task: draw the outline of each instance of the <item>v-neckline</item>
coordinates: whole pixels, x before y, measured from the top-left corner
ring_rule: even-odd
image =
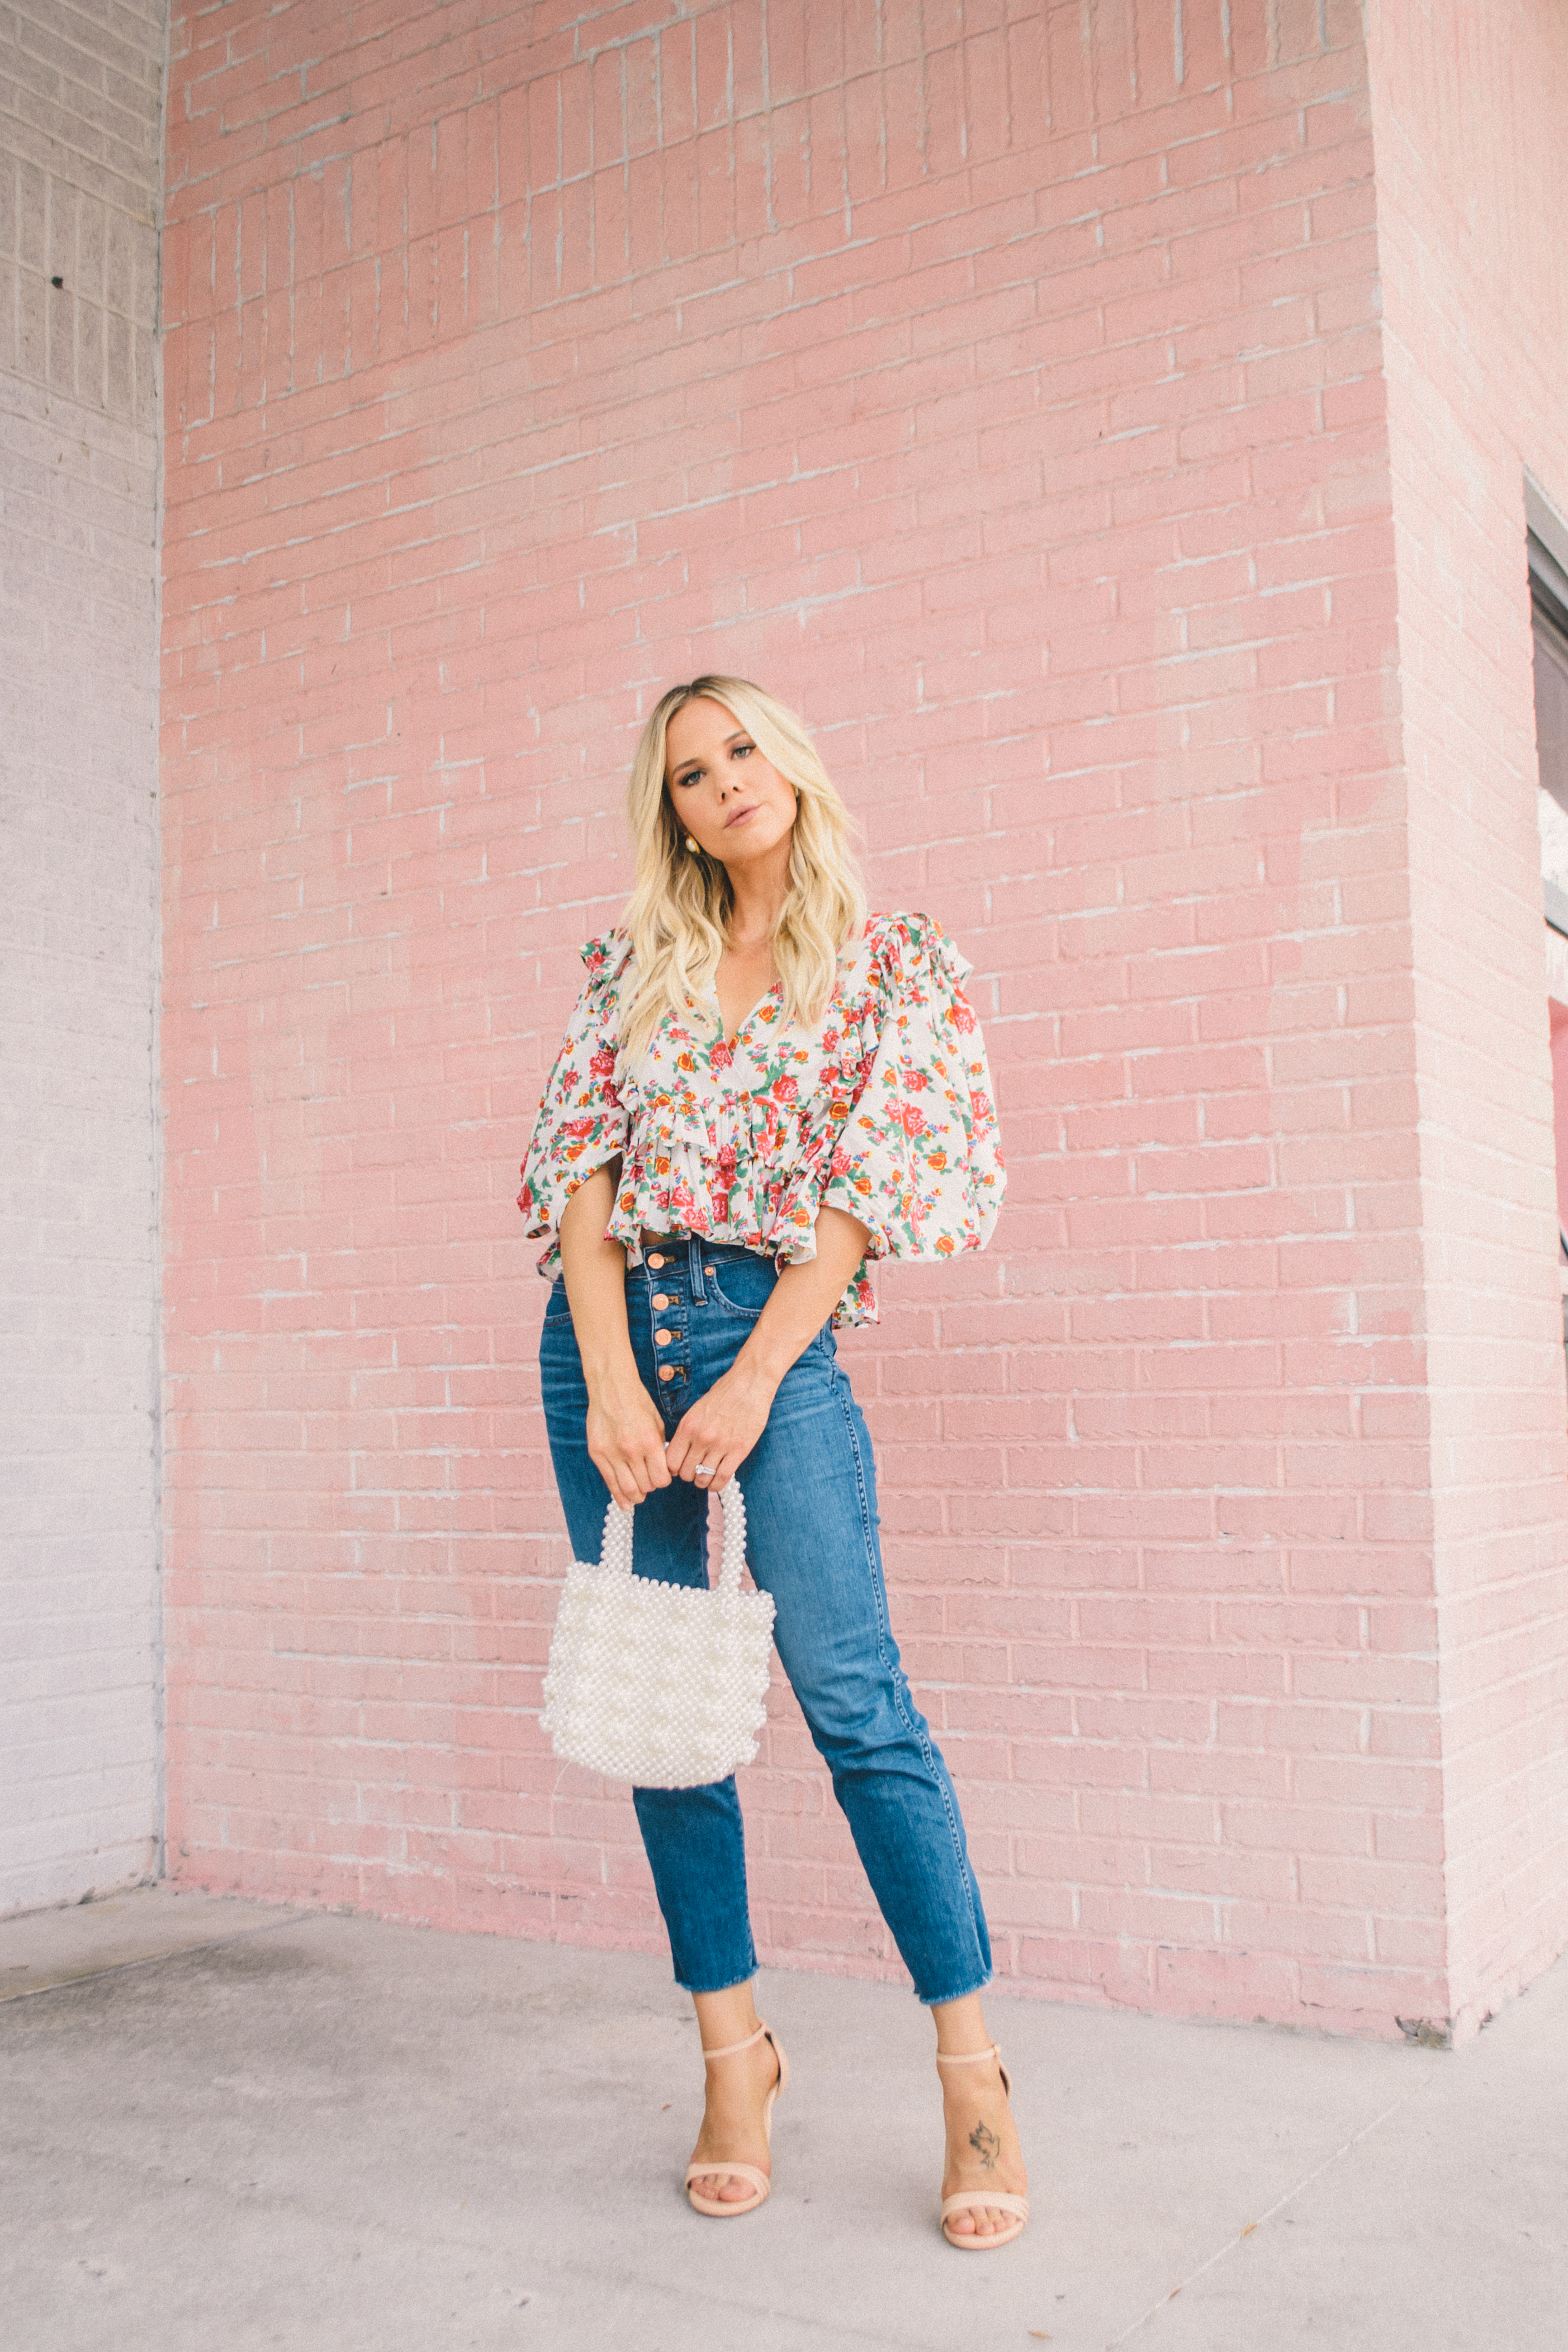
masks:
[[[758,998],[737,1026],[733,1035],[725,1035],[723,1010],[718,1002],[716,984],[714,991],[714,1003],[718,1014],[720,1035],[716,1046],[710,1045],[709,1052],[721,1049],[732,1054],[741,1036],[758,1015],[764,1005],[778,996],[782,987],[782,981],[777,979],[763,994]]]
[[[719,1039],[706,1046],[710,1058],[717,1051],[732,1055],[743,1034],[758,1014],[765,1004],[779,996],[783,985],[782,979],[776,980],[750,1009],[732,1036],[725,1036],[722,1008],[718,1004],[716,983],[713,991],[713,1003],[718,1014]],[[859,938],[846,953],[841,950],[833,993],[842,985],[870,938],[873,924],[880,918],[870,916]]]

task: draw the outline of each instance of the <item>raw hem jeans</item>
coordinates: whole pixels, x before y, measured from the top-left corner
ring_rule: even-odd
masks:
[[[887,1621],[870,1438],[826,1325],[780,1383],[764,1433],[741,1467],[752,1578],[775,1599],[777,1647],[851,1829],[874,1895],[923,2002],[942,2003],[980,1990],[990,1979],[990,1946],[956,1796],[945,1763],[912,1696]],[[734,1778],[704,1788],[632,1792],[679,1983],[693,1992],[718,1991],[755,1973],[740,1808]],[[671,1435],[687,1407],[728,1370],[768,1301],[776,1279],[772,1262],[750,1252],[683,1236],[626,1276],[629,1324],[637,1366]],[[555,1471],[575,1557],[598,1559],[609,1493],[586,1448],[587,1391],[563,1282],[556,1281],[547,1310],[540,1348],[544,1403]],[[679,1479],[652,1494],[634,1514],[633,1572],[694,1586],[708,1580],[706,1491]]]

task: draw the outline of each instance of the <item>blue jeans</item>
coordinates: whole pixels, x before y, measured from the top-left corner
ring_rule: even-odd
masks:
[[[969,1864],[961,1814],[946,1769],[911,1694],[888,1623],[870,1438],[826,1325],[779,1384],[764,1433],[738,1472],[747,1507],[748,1560],[754,1581],[775,1598],[775,1641],[880,1906],[923,2002],[945,2002],[979,1990],[991,1976],[988,1927]],[[632,1791],[679,1984],[698,1993],[745,1982],[757,1968],[749,1922],[741,1811],[733,1777],[705,1788]],[[689,1404],[728,1370],[773,1292],[774,1264],[752,1252],[684,1236],[625,1276],[629,1323],[637,1366],[671,1435]],[[544,1402],[554,1467],[575,1557],[598,1559],[609,1493],[586,1447],[587,1391],[563,1282],[555,1282],[539,1346]],[[634,1516],[633,1571],[656,1580],[692,1585],[707,1581],[706,1491],[680,1479],[652,1493]]]

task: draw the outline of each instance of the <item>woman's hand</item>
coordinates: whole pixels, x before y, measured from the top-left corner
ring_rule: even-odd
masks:
[[[772,1295],[729,1371],[687,1410],[667,1448],[668,1467],[676,1475],[714,1492],[725,1486],[762,1435],[776,1392],[787,1372],[821,1329],[870,1244],[870,1230],[847,1213],[824,1206],[816,1220],[816,1257],[779,1271]]]
[[[713,1492],[723,1488],[761,1437],[779,1382],[754,1364],[747,1365],[744,1350],[732,1368],[688,1408],[671,1439],[664,1456],[671,1473]]]
[[[630,1341],[625,1297],[625,1254],[606,1234],[620,1170],[619,1159],[589,1175],[568,1202],[559,1223],[562,1268],[589,1399],[585,1434],[589,1454],[617,1503],[629,1510],[653,1488],[670,1485],[670,1473],[665,1465],[664,1423],[656,1403],[642,1381]]]
[[[651,1489],[670,1486],[672,1474],[666,1465],[664,1422],[656,1405],[642,1381],[630,1355],[623,1369],[607,1375],[591,1390],[586,1425],[588,1453],[617,1503],[628,1510],[645,1498]]]

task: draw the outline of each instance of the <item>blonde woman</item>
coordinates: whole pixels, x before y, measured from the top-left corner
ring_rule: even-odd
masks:
[[[999,2056],[987,2032],[979,1993],[991,1976],[988,1931],[952,1782],[902,1670],[887,1618],[870,1435],[835,1356],[833,1326],[875,1319],[866,1262],[883,1255],[935,1257],[984,1245],[995,1223],[1003,1184],[983,1044],[961,985],[967,968],[935,922],[917,915],[871,917],[846,847],[847,814],[799,719],[754,684],[710,676],[665,692],[643,730],[629,788],[637,877],[623,926],[583,950],[589,977],[548,1085],[522,1172],[528,1232],[556,1236],[540,1266],[552,1279],[539,1356],[549,1437],[574,1556],[597,1559],[609,1499],[634,1507],[634,1571],[666,1582],[706,1583],[707,1496],[738,1476],[746,1497],[752,1575],[775,1599],[777,1644],[888,1927],[934,2022],[947,2135],[941,2226],[955,2248],[992,2251],[1024,2229],[1026,2180]],[[771,2109],[789,2075],[783,2050],[756,2011],[741,1812],[733,1778],[710,1787],[632,1792],[679,1982],[693,1995],[705,2054],[706,2105],[685,2188],[695,2210],[720,2219],[753,2212],[769,2193]]]

